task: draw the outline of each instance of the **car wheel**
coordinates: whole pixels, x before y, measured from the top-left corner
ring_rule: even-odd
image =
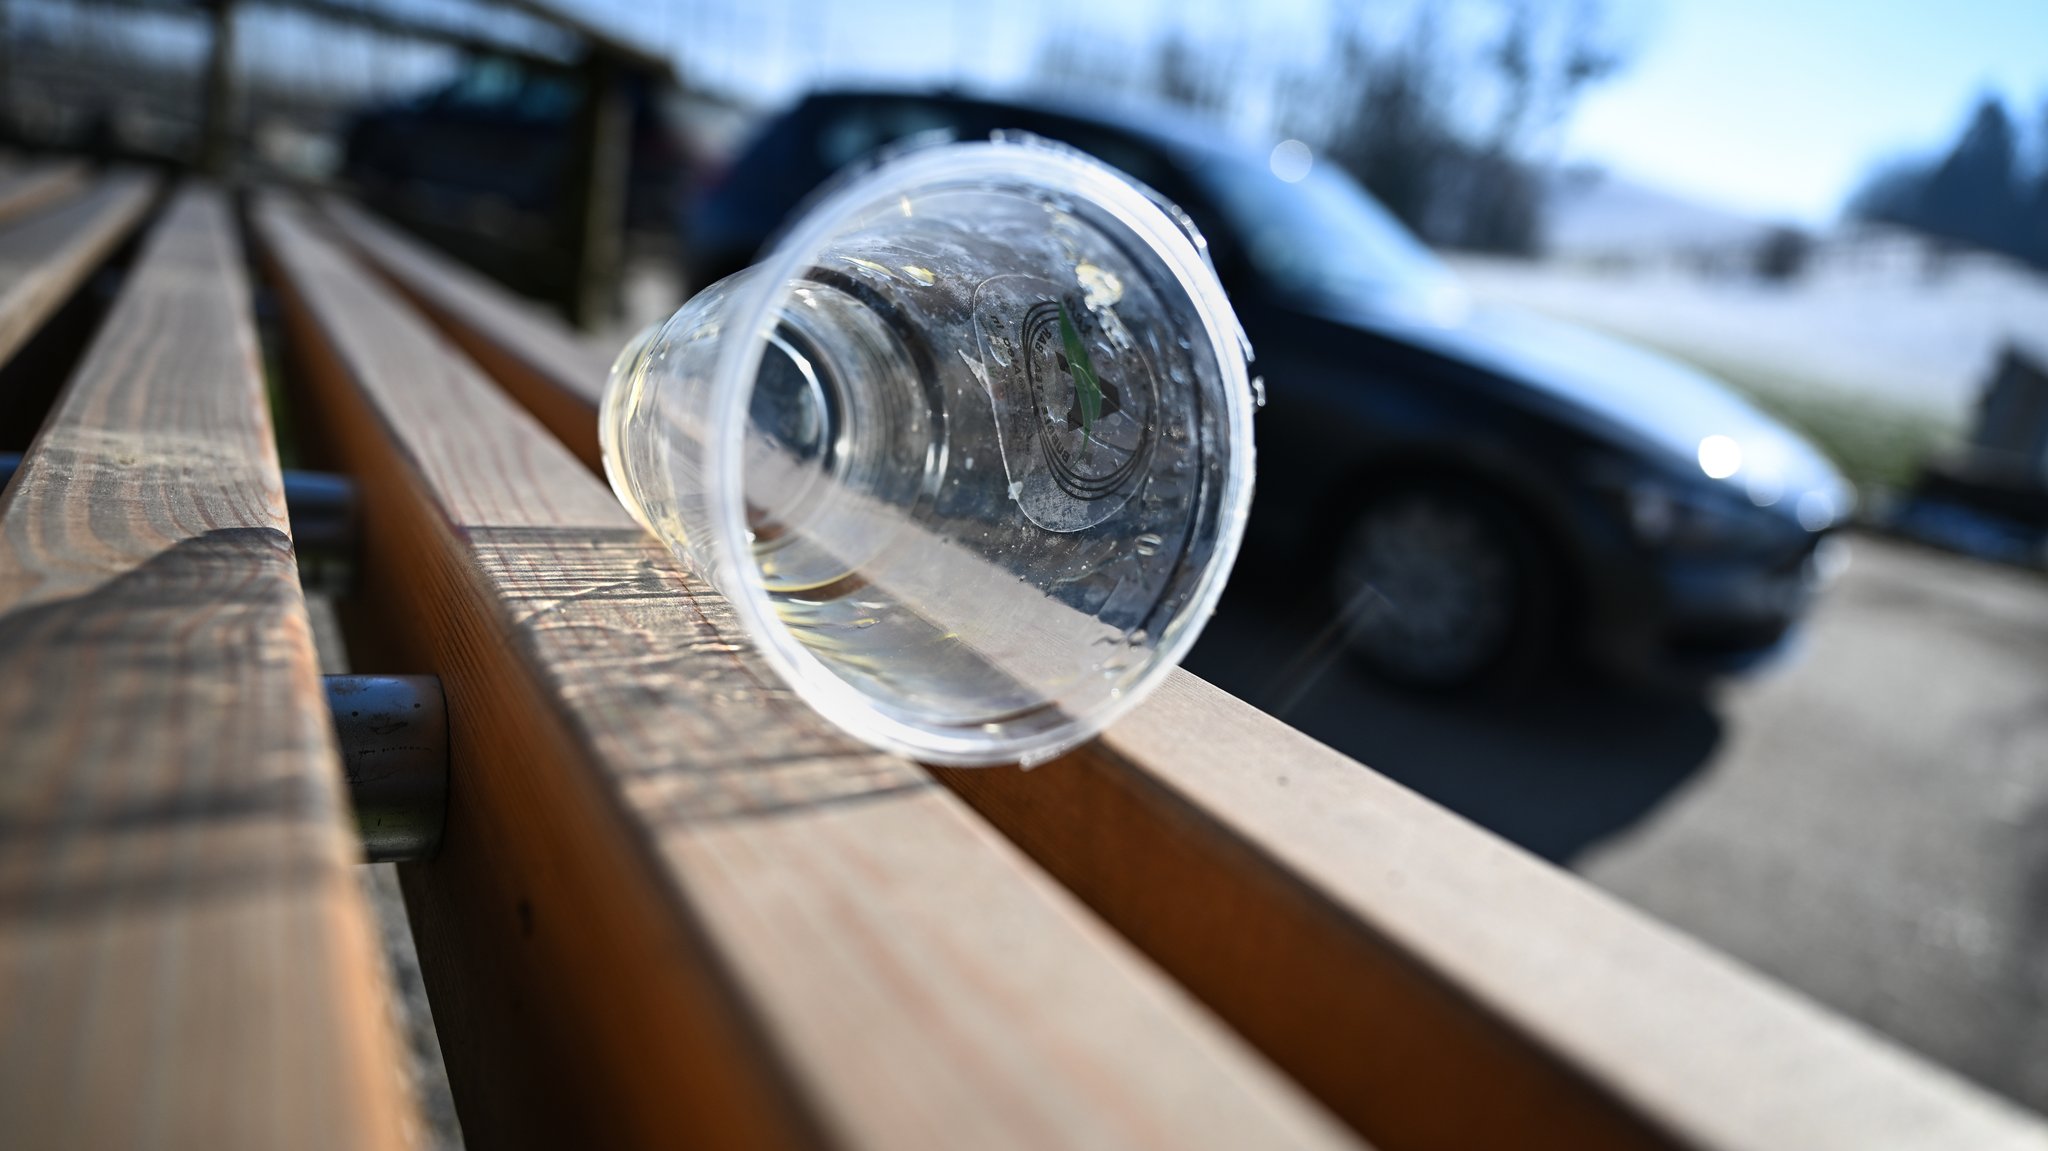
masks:
[[[1332,575],[1339,620],[1351,650],[1381,676],[1409,686],[1447,689],[1471,686],[1518,662],[1509,657],[1531,650],[1547,589],[1539,553],[1510,507],[1475,486],[1447,481],[1392,488],[1370,498],[1354,517],[1339,542]]]

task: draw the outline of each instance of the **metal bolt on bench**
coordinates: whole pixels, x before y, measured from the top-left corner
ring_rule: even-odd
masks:
[[[340,746],[344,771],[367,863],[429,859],[438,849],[445,819],[449,768],[448,726],[445,699],[437,676],[331,675],[324,677],[326,694]]]

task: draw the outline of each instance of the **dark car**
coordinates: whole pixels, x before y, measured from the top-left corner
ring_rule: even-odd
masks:
[[[1123,170],[1184,209],[1199,226],[1254,348],[1270,401],[1257,416],[1258,490],[1238,577],[1327,596],[1359,655],[1385,676],[1416,685],[1465,685],[1571,646],[1638,678],[1690,682],[1755,665],[1783,645],[1829,565],[1822,543],[1850,508],[1853,492],[1820,453],[1713,379],[1668,360],[1573,327],[1470,303],[1449,271],[1349,178],[1292,141],[1269,153],[1239,149],[1167,115],[1139,121],[957,97],[860,92],[813,95],[768,126],[699,209],[695,277],[700,284],[744,266],[791,211],[830,173],[895,139],[938,131],[965,139],[1016,128],[1080,148]]]
[[[538,295],[556,295],[571,270],[560,258],[575,177],[573,144],[584,94],[580,78],[571,71],[538,68],[503,58],[484,57],[467,64],[450,82],[421,96],[362,112],[345,128],[342,174],[362,200],[521,290]],[[683,133],[667,103],[668,82],[658,75],[628,70],[620,77],[627,117],[626,227],[635,233],[673,230],[690,165]]]

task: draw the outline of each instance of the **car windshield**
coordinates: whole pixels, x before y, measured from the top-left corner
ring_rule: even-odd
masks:
[[[1343,172],[1319,164],[1293,183],[1282,179],[1262,165],[1230,160],[1203,164],[1197,172],[1242,241],[1252,266],[1277,288],[1302,294],[1421,296],[1440,291],[1451,282],[1452,275],[1425,246]]]

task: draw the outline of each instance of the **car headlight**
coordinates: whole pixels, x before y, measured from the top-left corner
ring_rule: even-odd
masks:
[[[1679,550],[1728,550],[1763,543],[1779,534],[1773,518],[1736,493],[1653,478],[1642,478],[1629,483],[1623,491],[1627,523],[1636,540],[1649,547]]]

